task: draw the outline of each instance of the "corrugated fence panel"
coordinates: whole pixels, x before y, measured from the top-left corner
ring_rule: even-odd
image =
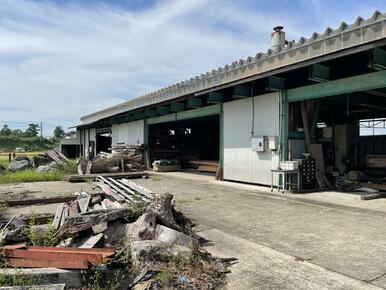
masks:
[[[130,123],[117,124],[113,124],[112,127],[112,144],[115,145],[118,143],[123,143],[129,145],[133,145],[137,144],[138,145],[143,144],[144,140],[144,120],[137,120],[139,121],[128,122]]]
[[[251,98],[228,102],[223,105],[224,117],[224,179],[231,180],[270,185],[270,169],[277,168],[279,161],[279,155],[272,152],[268,152],[258,153],[251,150],[251,131],[254,130],[254,136],[279,136],[280,130],[279,121],[280,123],[280,93],[278,92],[254,97],[254,106]],[[252,120],[254,120],[254,128],[252,129]],[[276,179],[275,184],[278,184]]]

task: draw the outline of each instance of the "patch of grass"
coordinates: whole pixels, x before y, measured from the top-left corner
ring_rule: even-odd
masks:
[[[63,180],[65,174],[59,171],[57,171],[42,173],[37,172],[32,169],[26,169],[28,170],[24,170],[16,172],[7,172],[1,175],[0,176],[0,184],[9,183],[31,182],[48,181],[56,181]]]
[[[66,163],[65,163],[58,165],[57,171],[65,175],[76,174],[78,173],[77,167],[76,160],[70,160]]]
[[[29,228],[30,226],[28,237],[31,244],[31,245],[36,246],[53,246],[55,245],[54,238],[55,230],[52,226],[52,220],[48,220],[48,229],[45,231],[40,231],[36,230],[35,225],[36,225],[35,220],[35,214],[32,214],[30,219],[29,222]]]
[[[159,273],[157,274],[155,278],[161,282],[162,286],[166,287],[170,287],[171,286],[174,279],[175,273],[173,270],[167,267],[162,267],[164,268],[161,268]]]
[[[116,270],[113,275],[104,275],[102,271],[101,271],[97,269],[93,271],[92,271],[87,280],[87,289],[96,290],[118,290],[122,289],[122,285],[125,278],[126,278],[127,274],[124,270],[120,269]]]
[[[132,215],[133,220],[137,220],[140,216],[144,214],[148,205],[148,204],[141,199],[141,195],[139,193],[135,193],[133,196],[133,200],[130,204],[130,208],[131,208],[133,212]]]
[[[25,286],[38,285],[40,282],[40,278],[35,276],[28,275],[23,275],[23,274],[20,269],[17,269],[15,274],[10,275],[6,275],[2,273],[0,275],[0,287],[7,286]]]
[[[0,165],[6,168],[7,168],[9,161],[9,160],[8,156],[3,155],[5,156],[0,156]]]
[[[50,172],[37,172],[33,169],[28,169],[20,171],[15,172],[11,172],[7,171],[3,174],[0,174],[0,184],[9,183],[31,182],[48,181],[59,181],[63,180],[64,176],[77,173],[77,166],[75,160],[71,160],[67,163],[59,164],[57,170]]]

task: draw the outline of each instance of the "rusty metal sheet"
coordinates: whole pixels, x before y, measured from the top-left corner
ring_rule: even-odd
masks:
[[[21,258],[39,260],[55,261],[59,261],[63,260],[71,262],[72,261],[83,260],[87,262],[85,263],[98,264],[103,263],[103,258],[101,254],[89,253],[79,253],[59,252],[37,251],[13,249],[6,249],[4,253],[5,257],[16,258]]]
[[[103,258],[108,257],[109,257],[115,254],[115,248],[89,248],[91,249],[85,248],[67,248],[51,247],[31,246],[27,249],[31,251],[50,252],[59,252],[74,253],[97,254],[101,254]]]

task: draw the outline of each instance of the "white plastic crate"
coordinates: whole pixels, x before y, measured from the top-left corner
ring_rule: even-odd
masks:
[[[280,168],[284,170],[297,170],[299,166],[299,162],[297,161],[284,161],[280,162]]]

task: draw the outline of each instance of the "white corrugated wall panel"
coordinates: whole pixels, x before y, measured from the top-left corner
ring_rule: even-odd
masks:
[[[144,120],[137,120],[139,121],[128,122],[130,123],[117,124],[113,124],[112,127],[112,144],[115,145],[118,143],[123,143],[127,145],[139,145],[144,143]]]
[[[279,161],[279,154],[272,152],[267,152],[259,153],[252,151],[250,139],[252,130],[254,131],[254,136],[280,136],[280,104],[281,100],[280,93],[278,92],[254,97],[254,106],[251,98],[238,100],[223,104],[224,122],[224,179],[270,185],[271,181],[270,170],[278,167]],[[252,120],[254,120],[254,128],[252,128]],[[254,107],[254,117],[252,113]]]

